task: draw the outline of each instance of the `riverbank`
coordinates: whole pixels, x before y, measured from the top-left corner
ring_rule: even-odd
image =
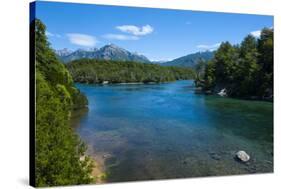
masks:
[[[272,102],[274,101],[273,94],[269,97],[265,97],[251,96],[246,96],[242,97],[236,96],[229,96],[227,93],[226,89],[224,88],[220,90],[215,91],[209,90],[203,90],[202,87],[196,87],[194,91],[196,93],[194,94],[199,94],[210,95],[219,96],[229,98],[242,100],[255,101],[262,101],[274,103]]]
[[[92,149],[91,151],[91,146],[88,146],[87,149],[86,155],[91,159],[94,164],[91,174],[92,177],[95,178],[95,184],[99,184],[106,183],[106,175],[104,163],[104,159],[102,157],[94,155],[95,154]],[[81,119],[82,118],[89,112],[88,108],[81,108],[83,109],[76,110],[72,112],[71,117],[70,123],[72,128],[77,129],[80,125],[79,123]],[[79,158],[82,160],[86,157],[85,156],[83,156]]]
[[[85,82],[76,82],[76,84],[79,84],[84,85],[82,84],[91,85],[103,86],[112,85],[139,85],[154,84],[165,84],[174,82],[178,81],[182,81],[180,80],[171,80],[171,81],[155,82],[110,82],[106,81],[97,83],[95,82],[91,83],[89,82],[83,83]]]
[[[106,174],[105,170],[104,161],[103,162],[100,158],[92,156],[93,155],[88,156],[93,160],[94,164],[94,166],[92,170],[91,176],[95,178],[95,184],[101,184],[106,183]]]

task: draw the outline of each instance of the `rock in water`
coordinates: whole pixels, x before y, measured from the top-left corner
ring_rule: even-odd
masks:
[[[236,157],[241,161],[244,162],[246,162],[250,160],[250,156],[244,151],[239,151],[236,153]]]
[[[218,161],[219,160],[221,160],[221,156],[217,154],[213,154],[212,153],[211,158]]]
[[[224,88],[218,93],[217,94],[223,97],[227,96],[227,92],[225,88]]]

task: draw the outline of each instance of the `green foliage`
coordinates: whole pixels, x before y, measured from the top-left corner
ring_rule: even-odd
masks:
[[[145,83],[152,82],[161,82],[172,81],[182,79],[190,79],[194,77],[194,71],[188,68],[168,67],[163,67],[159,65],[153,64],[148,64],[132,62],[117,61],[113,61],[90,59],[80,59],[67,64],[67,67],[76,82],[85,83],[101,83],[107,81],[110,83],[118,83],[141,82]]]
[[[222,43],[219,48],[215,53],[214,58],[210,61],[208,63],[205,70],[203,82],[196,82],[201,84],[205,90],[210,90],[214,91],[218,88],[226,88],[229,96],[248,98],[253,97],[261,99],[273,99],[273,29],[264,28],[259,39],[257,39],[250,35],[246,36],[239,46],[233,46],[228,42]]]
[[[196,78],[197,80],[201,80],[201,79],[204,75],[205,69],[207,62],[203,59],[199,59],[197,65],[196,63],[195,70]]]
[[[215,86],[216,77],[215,74],[215,63],[213,61],[209,61],[209,62],[206,66],[204,74],[204,80],[203,87],[205,91],[210,90],[214,88]]]
[[[260,70],[260,68],[257,62],[258,60],[257,41],[253,36],[249,35],[242,41],[239,51],[239,62],[238,66],[235,71],[234,75],[235,81],[240,81],[238,82],[234,82],[232,86],[232,96],[247,96],[254,95],[258,92],[257,91],[256,89],[260,86],[257,86],[257,75]]]
[[[90,175],[93,165],[92,161],[88,158],[83,158],[81,161],[81,157],[85,156],[85,146],[69,126],[69,119],[72,110],[78,107],[84,107],[87,103],[87,98],[78,91],[75,87],[71,77],[68,71],[63,64],[59,62],[49,45],[45,33],[46,28],[42,22],[35,19],[36,60],[36,145],[35,164],[36,186],[44,186],[67,185],[91,183],[93,179]]]
[[[100,179],[103,181],[107,179],[108,178],[108,174],[106,173],[104,173],[100,175]]]
[[[259,75],[260,82],[261,84],[259,92],[260,95],[271,95],[269,94],[273,92],[273,46],[274,48],[273,41],[273,29],[264,28],[261,33],[260,39],[258,41],[258,51],[260,52],[258,58],[259,58],[258,62],[261,67],[261,71]]]
[[[215,54],[213,61],[214,61],[214,69],[216,78],[216,82],[223,83],[221,84],[232,82],[234,78],[233,79],[233,74],[232,74],[236,68],[238,61],[238,52],[237,48],[233,47],[229,42],[224,42],[226,43],[222,43],[219,48]]]

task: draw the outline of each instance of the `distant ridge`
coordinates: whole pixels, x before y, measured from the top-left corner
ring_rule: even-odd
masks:
[[[143,55],[131,52],[125,49],[113,44],[109,44],[100,48],[84,49],[78,49],[74,51],[69,50],[66,48],[59,50],[55,50],[55,52],[58,57],[62,62],[67,63],[76,60],[84,58],[93,59],[105,60],[126,61],[132,61],[136,62],[147,63],[158,64],[162,66],[170,66],[183,67],[194,68],[200,59],[207,61],[213,58],[215,52],[209,51],[192,53],[185,56],[180,57],[170,61],[151,61]]]
[[[84,58],[95,59],[108,60],[129,61],[139,62],[146,63],[150,63],[149,59],[145,56],[130,52],[118,46],[113,44],[109,44],[102,47],[98,49],[98,48],[91,49],[87,50],[83,49],[79,49],[75,51],[70,51],[67,49],[57,50],[55,51],[60,60],[61,60],[65,63],[75,60]]]
[[[200,59],[205,60],[203,61],[208,61],[212,59],[214,55],[214,52],[212,51],[206,51],[204,52],[199,52],[191,54],[174,59],[174,60],[162,63],[159,65],[166,66],[170,66],[185,67],[194,68]]]

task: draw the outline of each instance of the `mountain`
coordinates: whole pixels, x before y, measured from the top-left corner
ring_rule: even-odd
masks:
[[[171,61],[165,62],[159,65],[166,66],[172,66],[183,67],[187,67],[194,68],[197,63],[200,59],[207,61],[213,58],[214,54],[214,52],[212,51],[207,51],[203,52],[199,52],[191,54],[181,57],[175,59]]]
[[[133,53],[126,50],[113,44],[109,44],[102,47],[98,49],[97,48],[93,49],[83,50],[85,49],[79,49],[73,52],[69,53],[60,53],[65,51],[61,50],[56,51],[57,56],[64,62],[66,63],[75,60],[83,58],[109,60],[130,61],[146,63],[150,63],[149,59],[142,55],[136,54],[138,53]]]
[[[70,50],[66,48],[59,50],[55,50],[55,52],[58,56],[62,57],[60,56],[67,56],[73,52],[73,51]]]
[[[160,60],[156,61],[152,61],[151,63],[156,64],[162,64],[166,62],[168,62],[168,60]]]

